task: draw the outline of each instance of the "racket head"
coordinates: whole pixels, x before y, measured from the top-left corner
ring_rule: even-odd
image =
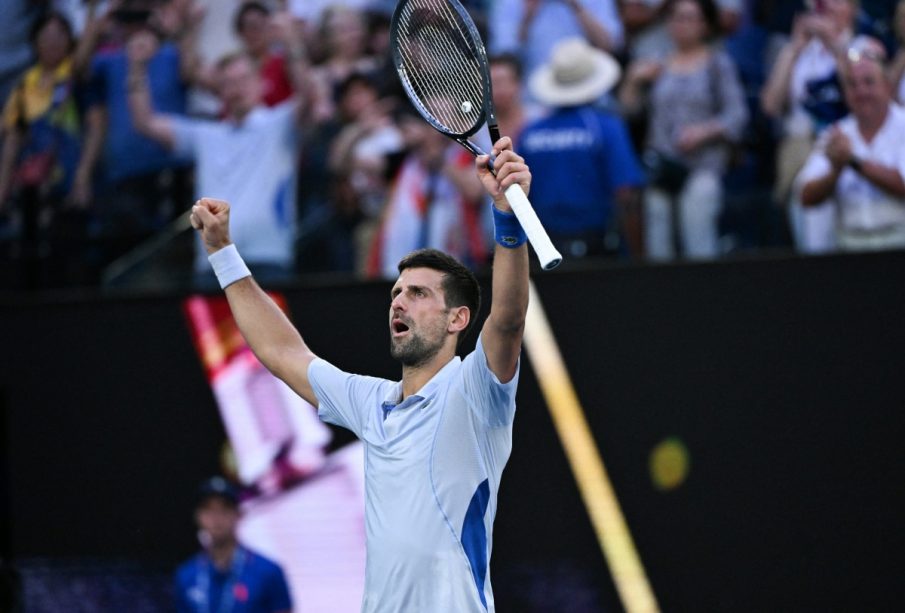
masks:
[[[461,142],[476,133],[485,122],[494,123],[490,74],[485,47],[475,24],[468,12],[457,0],[400,0],[392,16],[390,31],[390,43],[393,62],[405,91],[415,108],[430,125],[440,132]]]

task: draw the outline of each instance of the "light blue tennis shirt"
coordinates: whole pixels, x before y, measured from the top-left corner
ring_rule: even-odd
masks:
[[[362,613],[459,613],[495,611],[489,572],[493,523],[501,474],[510,454],[518,371],[511,381],[503,385],[489,369],[480,337],[475,350],[463,359],[455,357],[418,391],[402,401],[402,383],[343,372],[320,358],[311,363],[307,375],[319,402],[320,419],[352,430],[365,444],[365,513],[367,544],[367,561]]]

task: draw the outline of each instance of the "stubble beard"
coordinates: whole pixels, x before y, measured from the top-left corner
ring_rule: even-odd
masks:
[[[393,358],[400,361],[403,366],[410,367],[418,367],[424,365],[436,356],[439,352],[443,345],[443,339],[441,335],[434,343],[430,341],[422,335],[410,330],[408,337],[403,339],[398,339],[391,338],[390,345],[390,353]]]

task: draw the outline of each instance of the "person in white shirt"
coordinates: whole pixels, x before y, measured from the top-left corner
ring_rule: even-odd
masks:
[[[203,198],[193,207],[192,224],[198,229],[240,330],[262,363],[317,409],[322,420],[348,428],[363,440],[365,451],[367,564],[362,612],[436,611],[487,613],[495,610],[489,574],[493,523],[501,474],[511,450],[520,350],[528,303],[528,256],[525,236],[503,193],[517,182],[527,194],[532,177],[529,168],[511,148],[511,140],[504,136],[493,146],[495,176],[488,170],[489,156],[479,156],[475,161],[478,176],[492,199],[496,233],[492,286],[493,302],[474,351],[462,359],[456,356],[457,346],[478,318],[480,290],[474,275],[454,258],[434,249],[417,250],[403,258],[391,293],[387,320],[390,336],[390,354],[403,365],[400,382],[346,373],[314,354],[288,319],[253,279],[229,237],[230,206],[226,201]]]
[[[146,65],[156,43],[149,37],[134,37],[127,49],[129,61],[129,106],[136,129],[145,135],[193,159],[196,163],[196,192],[231,200],[234,206],[233,225],[236,239],[261,281],[282,282],[291,278],[294,262],[296,175],[301,127],[312,104],[313,88],[309,87],[310,71],[304,48],[288,14],[284,12],[272,17],[271,26],[288,51],[290,76],[295,95],[272,109],[265,106],[263,81],[253,58],[244,52],[229,54],[219,61],[216,69],[225,118],[216,121],[164,114],[154,110],[152,93],[148,89]],[[202,282],[208,270],[204,249],[199,240],[196,245],[196,278]]]
[[[893,102],[893,88],[885,69],[885,53],[881,42],[867,37],[858,37],[849,49],[842,71],[843,88],[851,114],[830,127],[811,154],[797,181],[802,205],[817,206],[829,201],[835,210],[837,247],[843,250],[867,250],[905,247],[905,121],[905,110]]]

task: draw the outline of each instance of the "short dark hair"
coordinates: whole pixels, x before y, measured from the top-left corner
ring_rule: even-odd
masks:
[[[687,0],[697,4],[708,29],[708,33],[706,39],[711,41],[718,38],[721,32],[719,9],[714,0]],[[682,0],[669,0],[666,9],[667,13],[671,13],[674,9],[676,4]]]
[[[443,273],[442,288],[444,292],[446,308],[452,308],[462,306],[468,307],[470,312],[470,318],[468,326],[459,336],[457,345],[461,345],[462,340],[468,335],[476,322],[481,300],[480,286],[473,272],[455,258],[441,251],[434,249],[419,249],[408,254],[399,261],[398,268],[400,273],[409,268],[428,268]]]
[[[235,14],[233,23],[233,27],[236,34],[241,34],[244,17],[251,12],[256,12],[268,18],[271,14],[270,10],[264,3],[257,1],[250,1],[242,4]]]
[[[510,66],[519,80],[522,80],[523,76],[523,63],[517,54],[510,52],[504,52],[492,55],[488,59],[488,64],[491,66],[495,64],[501,64]]]
[[[69,47],[70,52],[76,47],[76,38],[71,24],[65,15],[58,11],[51,11],[44,14],[33,23],[29,32],[29,42],[34,47],[41,32],[52,22],[57,22],[63,29],[70,42]]]

